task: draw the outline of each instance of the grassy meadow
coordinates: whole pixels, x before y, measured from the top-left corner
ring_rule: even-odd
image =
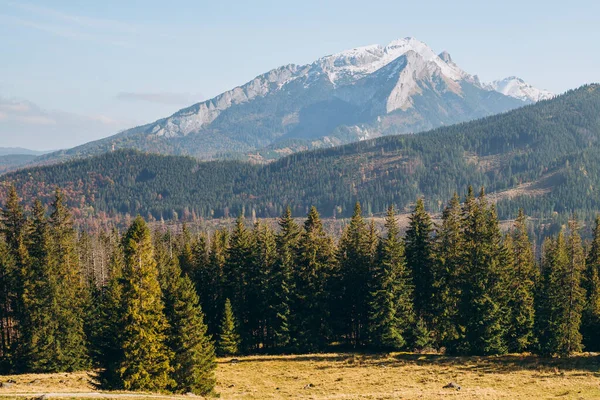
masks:
[[[581,355],[565,359],[546,360],[527,355],[512,355],[492,357],[452,357],[430,354],[398,353],[373,355],[364,354],[333,353],[287,356],[255,356],[218,359],[217,376],[217,389],[222,399],[462,399],[600,399],[600,355]],[[1,382],[14,382],[0,388],[0,399],[35,398],[47,392],[49,398],[63,397],[72,398],[131,398],[127,393],[96,393],[89,383],[87,373],[65,373],[61,374],[1,376]],[[452,381],[461,386],[461,390],[442,388]],[[157,398],[149,394],[146,398]]]

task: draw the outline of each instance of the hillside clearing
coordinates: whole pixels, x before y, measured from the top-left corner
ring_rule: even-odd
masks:
[[[495,357],[451,357],[427,354],[399,353],[377,355],[333,353],[291,356],[253,356],[218,360],[217,375],[218,384],[217,389],[222,399],[474,399],[600,399],[600,356],[583,355],[566,359],[543,360],[533,356],[512,355]],[[87,373],[66,373],[60,374],[3,376],[1,382],[16,381],[12,386],[0,388],[0,399],[36,397],[48,392],[51,397],[82,398],[133,398],[128,393],[95,393],[89,383]],[[450,382],[457,382],[462,390],[442,388]],[[156,398],[141,394],[134,398]],[[165,396],[173,398],[182,396]]]

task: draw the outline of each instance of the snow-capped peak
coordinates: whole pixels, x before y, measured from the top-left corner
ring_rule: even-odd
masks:
[[[456,81],[463,79],[468,75],[455,64],[444,60],[437,56],[430,47],[415,38],[409,37],[395,40],[384,46],[379,45],[372,45],[355,48],[321,58],[315,63],[328,75],[331,82],[335,84],[346,83],[359,79],[382,68],[410,51],[417,53],[427,62],[434,62],[442,71],[445,76]]]
[[[526,102],[535,102],[552,98],[554,94],[546,90],[538,89],[527,83],[520,78],[513,76],[501,80],[497,80],[485,86],[487,89],[496,91],[508,96],[519,99]]]

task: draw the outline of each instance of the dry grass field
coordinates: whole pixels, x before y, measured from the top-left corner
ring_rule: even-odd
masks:
[[[542,360],[533,356],[512,355],[497,357],[449,357],[429,354],[394,353],[382,355],[356,354],[321,354],[290,356],[261,356],[241,357],[236,360],[219,359],[217,371],[218,387],[221,399],[462,399],[600,399],[600,356],[583,355],[566,359]],[[72,398],[132,398],[132,395],[117,393],[94,393],[86,373],[3,376],[1,382],[15,382],[0,388],[0,399],[35,398],[47,392],[49,398],[61,397]],[[451,381],[461,385],[461,390],[442,388]],[[157,397],[136,395],[136,399]]]

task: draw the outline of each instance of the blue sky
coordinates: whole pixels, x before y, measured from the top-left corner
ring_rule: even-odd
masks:
[[[302,64],[341,50],[374,43],[385,44],[396,38],[412,36],[424,41],[437,52],[447,49],[460,67],[486,81],[517,75],[535,86],[559,93],[586,83],[600,81],[600,1],[586,1],[480,1],[312,1],[153,1],[0,0],[0,146],[21,146],[38,149],[52,149],[72,146],[103,137],[126,128],[158,119],[195,102],[212,97],[275,67],[290,63]]]

